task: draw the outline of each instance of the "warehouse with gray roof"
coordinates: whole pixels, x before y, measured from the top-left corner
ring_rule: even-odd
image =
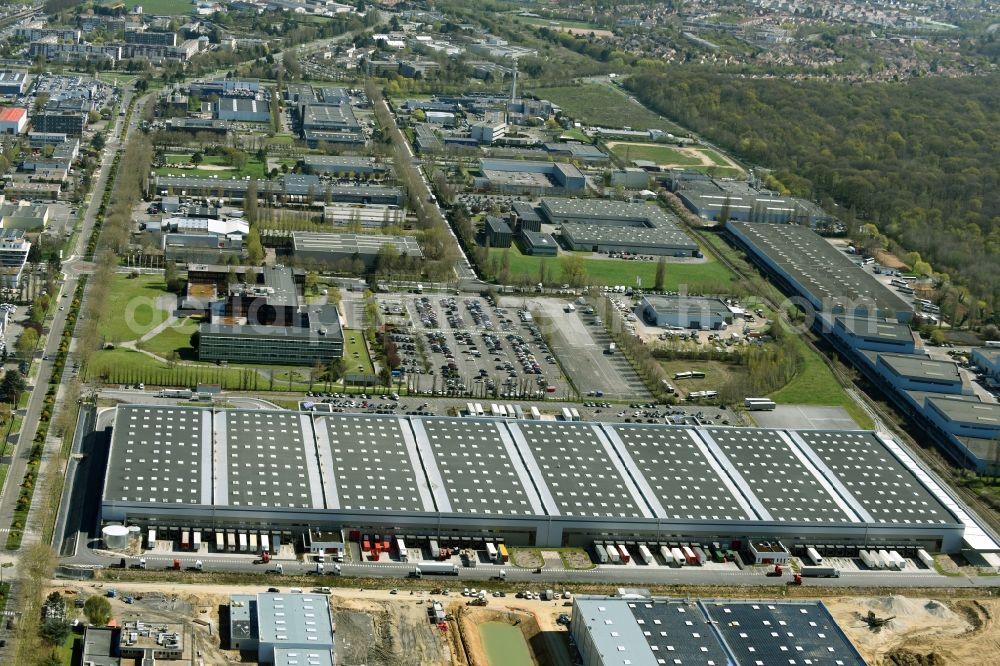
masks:
[[[164,526],[238,527],[300,531],[306,528],[437,534],[444,537],[490,532],[512,545],[560,546],[585,544],[597,538],[666,539],[779,539],[793,547],[802,544],[887,544],[950,552],[966,547],[1000,551],[994,540],[920,464],[886,434],[860,431],[802,431],[437,417],[414,417],[267,411],[221,410],[123,404],[117,408],[103,493],[102,520]],[[871,483],[875,478],[891,480],[887,493]]]
[[[866,666],[864,660],[821,601],[715,600],[682,599],[629,594],[615,597],[577,595],[574,599],[570,632],[579,651],[583,666],[658,666],[662,664],[694,664],[714,666],[756,666],[784,664],[809,664],[837,666]]]
[[[883,285],[850,258],[809,228],[800,226],[735,222],[731,221],[726,224],[726,229],[738,243],[744,247],[755,262],[762,266],[787,289],[792,290],[827,321],[840,314],[866,317],[889,318],[905,323],[912,319],[913,307]]]
[[[378,255],[383,246],[389,245],[395,248],[402,257],[419,258],[423,256],[417,238],[410,236],[368,235],[357,234],[292,232],[292,252],[296,258],[327,263],[334,263],[345,259],[350,260],[359,258],[368,270],[375,267]]]
[[[632,203],[598,199],[579,199],[546,197],[541,200],[541,212],[547,222],[561,227],[563,239],[571,250],[577,251],[638,253],[677,256],[700,256],[698,245],[682,230],[677,219],[654,204]]]

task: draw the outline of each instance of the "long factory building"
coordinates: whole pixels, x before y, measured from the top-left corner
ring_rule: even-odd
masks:
[[[102,521],[137,524],[152,528],[275,529],[304,532],[309,528],[433,534],[437,538],[459,537],[502,538],[509,544],[545,546],[582,545],[601,538],[733,540],[750,538],[779,539],[791,548],[805,544],[861,544],[923,547],[931,551],[1000,550],[990,533],[897,443],[884,434],[865,431],[783,430],[444,417],[413,417],[261,410],[232,410],[154,405],[119,405],[115,416],[102,498]]]

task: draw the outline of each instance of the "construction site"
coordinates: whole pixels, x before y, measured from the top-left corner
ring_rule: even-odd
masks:
[[[475,666],[562,665],[599,663],[582,658],[570,638],[570,616],[581,599],[598,599],[548,591],[520,590],[502,582],[479,591],[460,587],[431,587],[435,581],[408,581],[393,589],[306,587],[318,579],[296,578],[280,591],[328,599],[335,635],[334,664],[404,665],[427,666],[451,664]],[[1000,663],[1000,629],[996,620],[1000,602],[979,592],[953,592],[948,597],[882,595],[875,589],[858,596],[844,596],[826,588],[760,589],[761,600],[746,599],[746,590],[734,586],[626,591],[672,598],[672,605],[692,607],[698,597],[714,600],[699,603],[716,607],[730,599],[739,604],[815,603],[818,598],[865,663],[875,666],[935,666]],[[108,580],[64,583],[50,588],[73,600],[98,595],[110,599],[114,623],[157,622],[181,626],[192,647],[194,664],[257,663],[253,652],[229,649],[227,610],[231,597],[263,593],[263,587],[222,584],[143,583]],[[610,586],[594,586],[578,594],[616,594]]]

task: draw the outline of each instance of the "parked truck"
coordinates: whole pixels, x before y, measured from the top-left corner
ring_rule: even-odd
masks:
[[[616,350],[616,344],[612,342],[608,346],[606,350],[605,348],[604,354],[607,355],[614,355]]]
[[[655,564],[652,554],[648,547],[644,544],[641,544],[638,549],[640,557],[645,565],[650,565]]]
[[[813,564],[818,566],[822,565],[823,561],[822,557],[815,548],[810,546],[806,550],[806,554],[808,558]]]
[[[417,563],[411,576],[419,578],[425,575],[452,575],[457,576],[459,573],[459,568],[455,565],[451,563],[427,561]]]
[[[800,570],[800,575],[804,577],[820,577],[839,578],[840,574],[839,570],[835,567],[823,566],[802,566]]]
[[[612,545],[608,545],[604,547],[608,556],[608,557],[612,563],[617,564],[621,562],[621,556],[617,546]]]
[[[664,561],[667,566],[672,566],[675,564],[673,556],[668,546],[662,545],[659,549],[660,554]]]
[[[595,553],[597,557],[599,563],[603,564],[607,563],[609,559],[607,551],[603,544],[596,544],[595,542],[594,549]]]
[[[671,548],[671,553],[676,563],[680,566],[684,566],[687,564],[687,560],[681,549],[677,547]]]

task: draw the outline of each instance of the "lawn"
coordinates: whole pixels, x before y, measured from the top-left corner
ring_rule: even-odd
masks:
[[[105,340],[116,344],[121,342],[136,340],[156,326],[166,320],[169,310],[173,310],[174,295],[167,292],[163,276],[145,274],[131,280],[127,275],[116,274],[113,278],[100,329]]]
[[[363,332],[355,329],[343,329],[345,346],[344,352],[345,372],[352,373],[374,374],[374,367],[364,341]]]
[[[836,379],[831,370],[817,352],[810,348],[799,335],[790,334],[786,337],[796,346],[803,360],[798,373],[786,386],[772,393],[769,397],[777,403],[825,406],[843,407],[859,426],[864,429],[874,429],[874,424],[867,414],[846,392]]]
[[[573,128],[562,133],[559,139],[574,140],[589,144],[593,142],[591,140],[581,129]]]
[[[194,4],[189,0],[125,0],[124,3],[130,9],[137,5],[142,6],[144,15],[161,16],[184,16],[192,13],[194,9]]]
[[[685,286],[690,293],[705,293],[725,290],[734,278],[727,268],[718,262],[710,260],[702,263],[673,263],[668,261],[664,289],[670,291],[676,291]],[[601,285],[619,285],[636,286],[638,277],[642,287],[653,288],[655,281],[657,262],[585,258],[584,263],[590,283]],[[516,246],[511,246],[510,251],[511,278],[524,274],[536,283],[541,263],[545,262],[550,283],[561,283],[560,264],[561,257],[539,257],[522,254]],[[491,256],[502,257],[503,249],[495,248],[491,250]]]
[[[693,166],[700,165],[702,161],[668,146],[656,146],[626,142],[620,143],[615,142],[610,150],[623,159],[632,160],[644,160],[651,161],[657,164]]]
[[[567,28],[590,30],[607,30],[604,27],[591,23],[586,22],[560,19],[553,19],[542,17],[536,17],[516,16],[516,20],[536,26],[549,27],[557,26]]]
[[[167,358],[171,352],[177,352],[180,359],[195,360],[195,351],[190,345],[191,335],[198,329],[199,321],[191,317],[187,317],[173,323],[155,336],[148,340],[139,344],[141,348],[161,356]]]
[[[584,123],[615,128],[630,127],[635,130],[658,129],[674,133],[683,132],[679,127],[626,97],[622,92],[608,85],[600,84],[584,84],[586,85],[549,87],[534,89],[531,93],[559,105],[566,114]]]
[[[710,149],[704,148],[699,148],[698,151],[705,155],[716,165],[725,167],[729,166],[729,162],[726,161],[726,159],[716,152]]]
[[[224,156],[214,155],[204,155],[202,164],[223,167],[223,170],[198,168],[189,169],[169,166],[190,163],[190,155],[180,155],[172,154],[166,156],[167,166],[159,167],[155,170],[158,175],[180,176],[185,175],[191,177],[209,177],[216,176],[228,178],[233,177],[243,178],[248,176],[257,179],[264,179],[266,175],[266,164],[253,157],[249,158],[243,167],[238,170],[227,164]]]

